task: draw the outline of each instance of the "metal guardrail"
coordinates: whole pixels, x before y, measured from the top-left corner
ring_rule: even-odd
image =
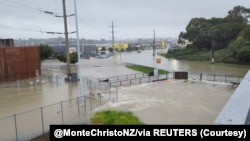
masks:
[[[175,72],[171,72],[165,75],[148,76],[147,74],[141,73],[132,74],[117,76],[102,78],[101,78],[97,80],[103,82],[103,79],[109,87],[119,87],[124,86],[135,85],[145,83],[149,83],[151,82],[164,80],[169,79],[175,79]],[[227,83],[238,84],[242,81],[243,77],[244,76],[234,75],[225,75],[219,74],[201,73],[189,73],[188,75],[188,79],[196,79],[210,81],[224,82]]]

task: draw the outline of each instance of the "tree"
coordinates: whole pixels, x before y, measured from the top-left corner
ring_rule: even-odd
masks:
[[[244,29],[243,34],[244,39],[249,40],[250,40],[250,25],[249,25]]]
[[[229,11],[227,17],[224,19],[228,22],[233,23],[237,22],[236,23],[242,22],[240,23],[245,23],[245,24],[249,23],[248,19],[250,16],[250,9],[246,8],[242,6],[235,6],[234,9]]]
[[[109,46],[108,51],[112,53],[114,52],[114,49],[111,47],[110,48]]]
[[[106,51],[106,47],[102,47],[101,50],[102,51]]]
[[[194,55],[198,56],[202,55],[204,59],[207,58],[203,55],[210,55],[210,50],[212,50],[212,55],[215,50],[215,55],[218,57],[215,57],[216,61],[222,61],[228,63],[240,63],[249,64],[250,58],[250,24],[249,26],[250,20],[250,9],[241,6],[237,6],[230,10],[227,16],[223,18],[214,18],[208,19],[202,18],[192,18],[186,27],[186,32],[181,32],[179,35],[178,43],[182,43],[186,41],[193,42],[186,48],[182,50],[173,52],[173,56],[180,56],[185,59],[193,58],[195,58]]]
[[[241,48],[237,51],[237,57],[239,60],[240,61],[245,62],[249,62],[250,60],[250,44],[249,46],[245,46]]]
[[[77,63],[78,61],[78,53],[77,52],[74,52],[69,54],[70,56],[70,63],[73,64]],[[56,58],[61,62],[65,62],[66,64],[66,55],[64,54],[58,54]]]
[[[52,57],[53,52],[53,48],[48,46],[48,45],[41,44],[38,46],[39,50],[40,59],[43,60],[49,58],[51,55]]]
[[[74,64],[78,62],[78,53],[76,52],[74,52],[70,54],[70,63]]]

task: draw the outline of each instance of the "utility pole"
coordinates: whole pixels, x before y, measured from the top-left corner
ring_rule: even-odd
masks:
[[[155,46],[155,28],[153,31],[153,38],[154,36],[153,41],[153,56],[155,56],[156,47]]]
[[[153,65],[154,71],[154,75],[158,75],[158,69],[156,67],[156,50],[155,41],[156,43],[155,39],[156,41],[155,36],[155,28],[153,31]]]
[[[112,20],[112,25],[110,26],[112,29],[111,34],[112,32],[112,47],[114,53],[114,37],[115,39],[114,34],[114,25]]]
[[[67,64],[67,68],[68,78],[70,77],[71,73],[70,61],[69,50],[69,46],[68,33],[67,24],[67,20],[66,9],[65,0],[62,0],[63,6],[63,13],[64,23],[65,37],[65,42],[66,54]]]

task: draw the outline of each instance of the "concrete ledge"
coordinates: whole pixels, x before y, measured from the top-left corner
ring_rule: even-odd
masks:
[[[248,117],[250,105],[250,71],[248,71],[248,72],[243,79],[240,84],[231,97],[222,110],[214,122],[214,124],[225,125],[244,125],[250,122],[245,121],[250,118],[246,118]]]

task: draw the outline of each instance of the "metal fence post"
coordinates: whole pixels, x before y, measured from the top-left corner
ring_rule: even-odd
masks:
[[[86,96],[84,94],[83,98],[84,96],[84,104],[85,114],[87,111],[86,105],[87,107],[86,100]]]
[[[43,133],[44,135],[44,123],[43,114],[43,110],[41,106],[40,110],[41,108],[41,119],[42,125]]]
[[[118,88],[116,86],[116,91],[117,99],[118,101]]]
[[[101,92],[99,93],[101,94],[98,94],[100,98],[99,97],[100,101],[100,105],[102,105]],[[105,90],[105,92],[106,92],[106,91]]]
[[[173,69],[173,79],[175,79],[175,73]]]
[[[92,99],[90,95],[90,109],[92,112]]]
[[[62,123],[63,125],[63,109],[62,100],[61,102],[61,111]]]
[[[79,98],[81,97],[77,97],[78,109],[78,117],[80,117],[80,103]]]
[[[17,127],[16,118],[16,114],[14,114],[14,118],[15,126],[16,140],[17,141],[18,141],[18,134]]]

